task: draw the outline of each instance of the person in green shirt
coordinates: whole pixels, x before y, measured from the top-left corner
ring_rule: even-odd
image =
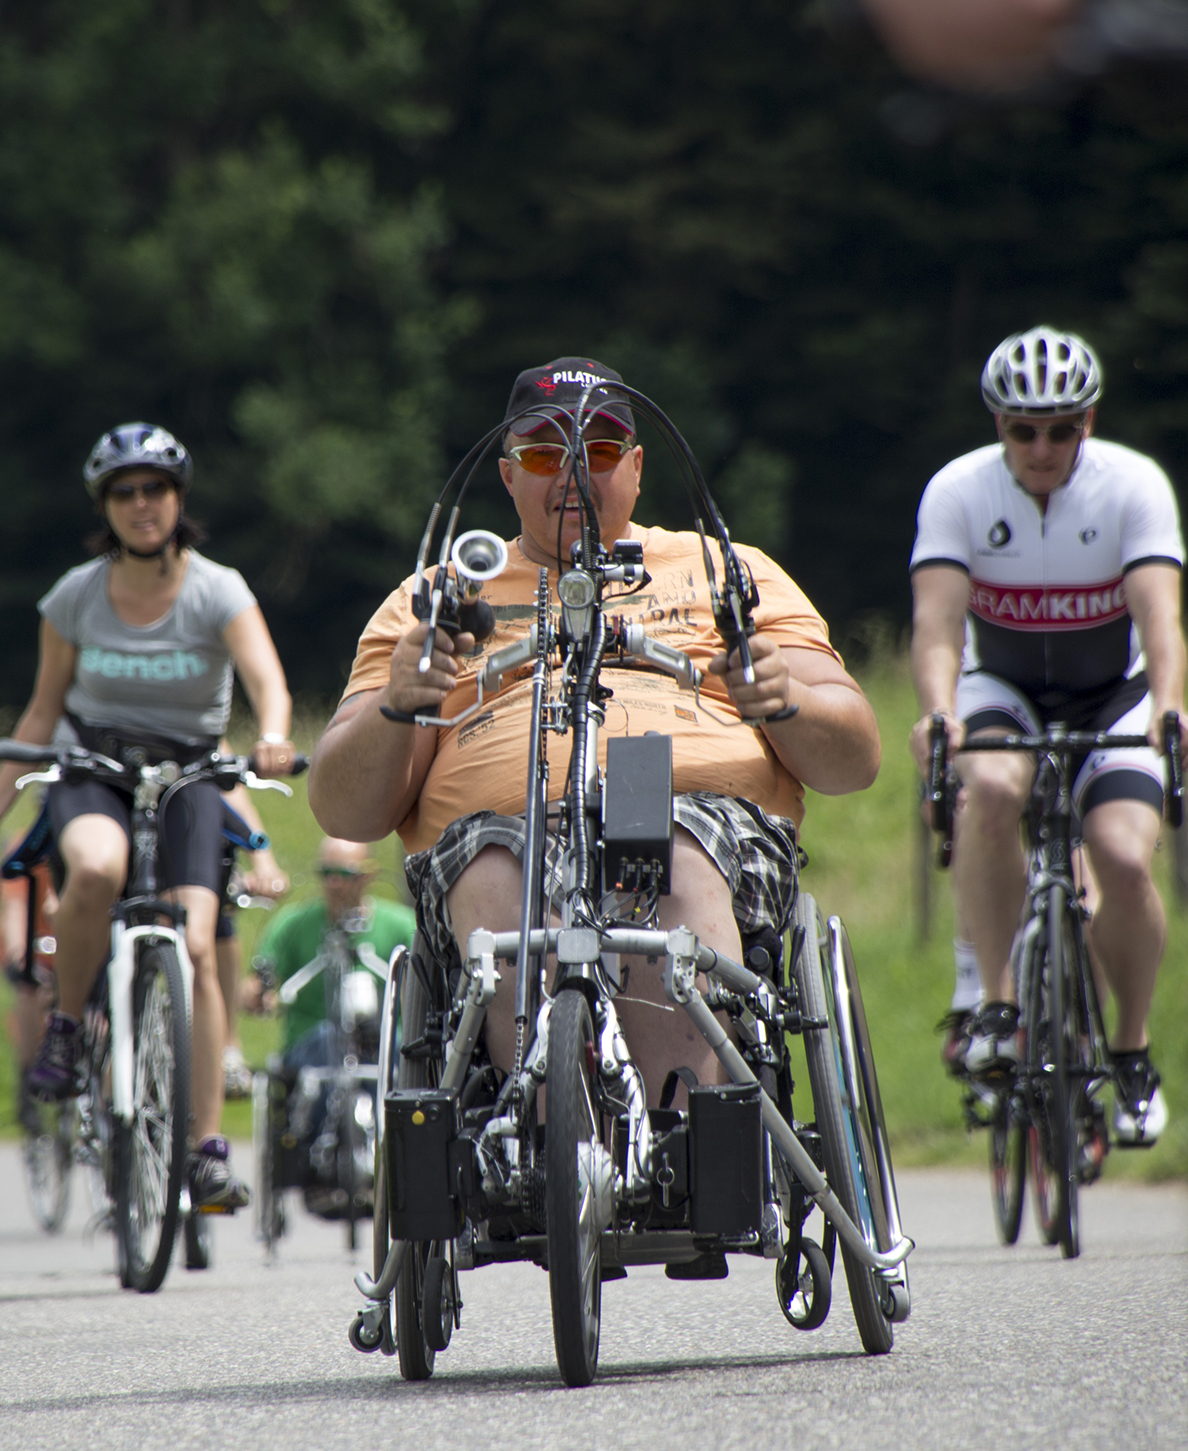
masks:
[[[377,871],[365,844],[325,837],[318,848],[317,869],[323,889],[321,898],[283,908],[269,926],[252,962],[256,976],[244,985],[243,1003],[248,1009],[272,1006],[275,990],[311,964],[331,946],[330,935],[335,928],[342,933],[359,969],[379,988],[377,973],[386,978],[389,959],[397,946],[412,944],[416,916],[411,908],[365,895]],[[283,1064],[290,1073],[301,1068],[334,1066],[339,1060],[338,1025],[329,1020],[334,984],[324,971],[306,982],[289,1005],[283,1007]],[[272,990],[265,989],[266,977]]]

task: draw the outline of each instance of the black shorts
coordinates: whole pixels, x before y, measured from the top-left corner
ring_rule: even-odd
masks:
[[[202,886],[219,893],[223,874],[223,796],[213,781],[200,781],[179,790],[167,804],[162,823],[158,867],[159,887]],[[48,804],[55,837],[59,838],[66,825],[77,817],[93,813],[109,817],[121,826],[130,843],[131,796],[103,782],[87,781],[77,784],[58,782],[48,788]]]

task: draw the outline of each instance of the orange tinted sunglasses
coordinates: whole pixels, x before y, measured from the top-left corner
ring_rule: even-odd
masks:
[[[571,451],[568,446],[548,443],[518,445],[507,450],[508,456],[527,472],[541,477],[559,473],[568,463]],[[585,448],[591,471],[601,473],[613,470],[633,445],[629,439],[619,442],[607,439],[598,439],[587,442]]]

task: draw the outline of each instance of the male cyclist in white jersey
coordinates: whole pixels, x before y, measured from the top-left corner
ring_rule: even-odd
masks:
[[[1163,712],[1184,714],[1185,648],[1180,621],[1180,576],[1185,554],[1169,479],[1150,458],[1092,437],[1102,372],[1093,351],[1077,336],[1039,327],[1005,340],[989,358],[982,376],[983,398],[995,417],[1000,442],[956,459],[933,478],[923,493],[911,565],[914,597],[912,670],[922,716],[910,740],[918,766],[927,771],[929,717],[939,711],[947,720],[950,750],[979,735],[1037,731],[1056,719],[1074,728],[1147,735],[1153,748],[1089,753],[1075,774],[1073,797],[1098,894],[1088,934],[1090,950],[1117,1003],[1112,1045],[1118,1080],[1113,1129],[1120,1144],[1152,1144],[1166,1123],[1167,1110],[1148,1051],[1147,1018],[1167,932],[1164,911],[1150,875],[1162,815],[1162,772],[1157,753]],[[965,1028],[964,1067],[975,1076],[1010,1072],[1015,1064],[1018,1015],[1009,966],[1010,945],[1023,901],[1026,874],[1018,827],[1036,766],[1027,754],[962,754],[954,875],[958,911],[976,958],[984,1000]]]

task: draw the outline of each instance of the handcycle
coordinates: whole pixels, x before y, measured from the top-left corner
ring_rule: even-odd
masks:
[[[185,909],[161,896],[158,889],[159,825],[171,800],[188,785],[209,779],[226,791],[239,784],[291,793],[283,783],[256,779],[250,758],[207,753],[184,767],[166,756],[166,744],[129,743],[120,747],[121,760],[78,746],[43,745],[0,739],[0,759],[48,768],[21,776],[16,785],[95,779],[132,792],[130,860],[125,891],[112,909],[111,955],[94,983],[83,1017],[78,1079],[78,1156],[88,1167],[97,1217],[110,1220],[115,1232],[120,1285],[147,1293],[157,1290],[168,1273],[179,1217],[190,1217],[186,1172],[189,1125],[190,1024],[193,969],[184,942]]]
[[[559,617],[553,616],[546,570],[539,575],[535,622],[523,639],[488,656],[475,705],[452,720],[384,711],[427,728],[461,724],[512,671],[532,667],[520,930],[471,932],[462,962],[435,960],[421,937],[393,961],[381,1015],[373,1273],[355,1276],[366,1302],[347,1332],[355,1349],[398,1354],[405,1379],[426,1379],[462,1321],[458,1273],[492,1263],[529,1261],[548,1268],[557,1365],[567,1386],[589,1385],[597,1368],[602,1282],[641,1264],[689,1265],[738,1252],[774,1260],[778,1303],[793,1327],[813,1330],[830,1311],[833,1251],[839,1238],[857,1327],[865,1350],[885,1354],[911,1306],[905,1260],[912,1247],[901,1228],[884,1116],[857,974],[844,926],[801,893],[786,941],[772,930],[747,946],[745,964],[729,960],[682,927],[665,931],[654,924],[658,901],[670,881],[673,833],[671,738],[652,734],[609,740],[605,775],[597,765],[604,661],[637,662],[672,674],[709,713],[691,657],[610,614],[616,602],[648,582],[641,544],[628,539],[603,548],[583,466],[588,389],[572,418],[571,459],[584,522],[571,569],[559,576]],[[689,1109],[650,1108],[615,1008],[614,965],[623,954],[643,959],[662,975],[668,1001],[688,1014],[727,1072],[729,1084],[689,1084]],[[433,508],[419,554],[413,609],[433,627],[483,631],[481,584],[501,569],[499,539],[454,534],[465,486],[506,423],[471,450],[431,583],[425,567],[443,501]],[[655,423],[690,485],[718,629],[748,670],[757,589],[735,550],[692,455],[672,424],[642,394],[617,384],[605,386]],[[512,1070],[500,1075],[479,1038],[501,962],[514,963],[516,1039]],[[789,1049],[803,1035],[815,1115],[807,1124],[794,1117]],[[570,734],[572,745],[565,792],[549,804],[547,734]],[[559,924],[550,920],[549,824],[563,893]],[[828,1226],[819,1245],[803,1233],[815,1205]],[[538,1123],[539,1089],[547,1090],[547,1123]],[[710,535],[722,560],[723,582],[717,585]]]
[[[270,1256],[285,1231],[284,1190],[294,1188],[305,1190],[307,1207],[321,1218],[344,1221],[348,1250],[356,1250],[358,1221],[372,1218],[376,1133],[375,1102],[381,994],[390,968],[366,942],[354,946],[349,919],[328,929],[318,956],[279,986],[277,995],[282,1005],[291,1005],[306,986],[322,977],[333,1065],[286,1070],[278,1058],[253,1077],[252,1126],[255,1161],[255,1228]],[[310,1131],[313,1118],[322,1118],[317,1135]]]
[[[1083,929],[1089,914],[1074,872],[1076,840],[1072,788],[1074,759],[1091,750],[1136,748],[1149,744],[1145,736],[1069,730],[1054,722],[1041,735],[1017,734],[980,738],[961,747],[962,751],[1031,752],[1038,760],[1024,821],[1029,846],[1025,903],[1011,949],[1011,971],[1019,1006],[1019,1057],[1016,1071],[991,1081],[966,1079],[965,1113],[968,1126],[989,1128],[992,1203],[998,1235],[1004,1244],[1015,1244],[1020,1233],[1026,1180],[1030,1172],[1037,1223],[1042,1239],[1070,1259],[1080,1255],[1079,1188],[1099,1177],[1110,1140],[1099,1093],[1116,1078]],[[944,717],[935,714],[931,721],[929,799],[933,827],[941,836],[940,864],[951,861],[956,779],[949,767]],[[1174,829],[1182,821],[1183,787],[1178,715],[1169,711],[1162,722],[1167,765],[1166,818]]]

